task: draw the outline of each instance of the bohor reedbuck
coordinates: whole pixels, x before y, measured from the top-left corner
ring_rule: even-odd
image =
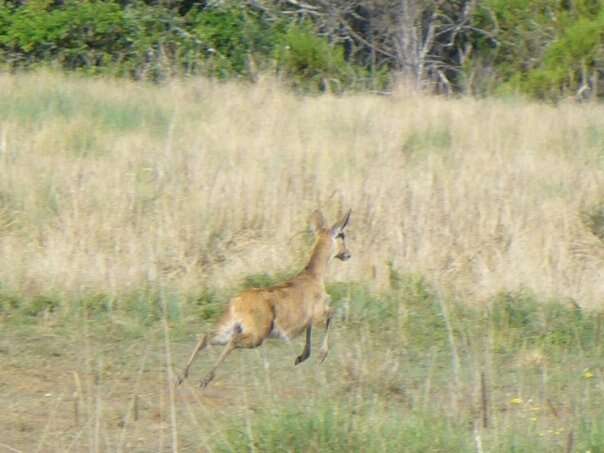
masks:
[[[349,223],[351,214],[350,209],[341,219],[331,226],[327,225],[321,211],[312,212],[311,224],[316,234],[316,241],[307,265],[299,274],[289,280],[268,288],[255,288],[246,290],[230,300],[223,315],[210,332],[202,336],[195,347],[178,382],[180,384],[187,378],[192,364],[197,354],[209,345],[225,345],[217,361],[200,383],[201,387],[205,388],[215,376],[215,371],[234,349],[259,347],[268,337],[276,337],[288,341],[306,331],[306,341],[302,353],[294,359],[296,365],[306,360],[311,355],[311,336],[313,325],[325,324],[325,331],[319,355],[320,363],[326,358],[328,351],[328,332],[333,311],[329,308],[329,297],[325,289],[324,279],[329,262],[334,258],[345,261],[352,256],[346,245],[345,230]]]

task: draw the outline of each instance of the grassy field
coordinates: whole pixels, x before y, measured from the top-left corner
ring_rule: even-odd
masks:
[[[597,105],[545,105],[513,100],[444,99],[413,94],[401,87],[390,98],[365,95],[298,97],[268,79],[252,85],[193,80],[158,86],[39,73],[27,75],[0,75],[0,408],[0,451],[478,451],[604,451],[604,314],[604,107]],[[206,331],[228,297],[243,287],[268,285],[303,267],[312,242],[307,218],[319,206],[330,219],[352,207],[349,245],[354,259],[332,265],[327,279],[337,313],[330,355],[322,366],[312,360],[294,369],[292,365],[304,342],[268,342],[262,349],[234,353],[205,392],[197,390],[197,380],[218,354],[213,350],[195,364],[191,381],[176,389],[170,384],[194,345],[196,334]]]

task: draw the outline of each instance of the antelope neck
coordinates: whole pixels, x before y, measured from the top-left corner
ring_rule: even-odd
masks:
[[[305,271],[321,279],[325,275],[328,263],[331,256],[330,244],[325,241],[324,238],[320,237],[315,245],[307,266],[305,267]]]

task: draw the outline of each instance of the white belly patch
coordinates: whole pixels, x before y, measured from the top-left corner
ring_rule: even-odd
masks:
[[[275,338],[284,340],[288,342],[290,341],[290,339],[288,335],[279,327],[277,323],[274,323],[271,331],[269,335],[270,338]]]

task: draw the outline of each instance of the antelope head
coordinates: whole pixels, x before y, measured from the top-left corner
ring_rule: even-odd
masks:
[[[325,220],[321,212],[317,210],[313,214],[311,223],[318,236],[318,245],[328,250],[329,260],[336,258],[342,261],[345,261],[351,258],[351,254],[346,245],[346,240],[345,229],[349,223],[351,212],[349,209],[342,218],[330,227],[326,226]]]

